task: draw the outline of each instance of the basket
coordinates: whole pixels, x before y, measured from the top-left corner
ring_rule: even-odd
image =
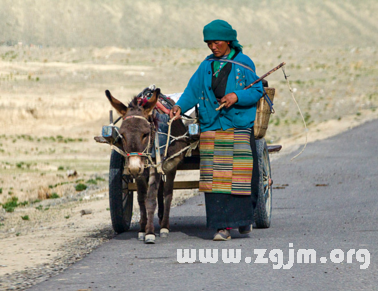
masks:
[[[261,98],[257,103],[256,110],[256,116],[254,124],[254,131],[255,139],[260,139],[264,137],[268,128],[269,119],[271,114],[271,110],[269,105],[265,98]],[[275,92],[275,88],[265,88],[265,90],[268,96],[273,103],[273,101]]]

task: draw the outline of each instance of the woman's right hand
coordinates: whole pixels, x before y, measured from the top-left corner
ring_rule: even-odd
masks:
[[[180,118],[181,114],[181,108],[179,106],[175,105],[174,105],[170,111],[170,113],[169,113],[171,120],[174,117],[176,117],[176,119]]]

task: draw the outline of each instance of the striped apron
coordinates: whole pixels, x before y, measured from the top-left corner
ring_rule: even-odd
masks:
[[[251,183],[253,168],[253,158],[250,143],[251,129],[237,129],[232,128],[225,130],[209,131],[201,133],[200,140],[200,180],[199,191],[210,193],[216,193],[236,195],[251,195]]]

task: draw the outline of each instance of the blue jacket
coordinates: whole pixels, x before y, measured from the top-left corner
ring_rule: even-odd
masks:
[[[259,82],[247,90],[242,90],[258,78],[255,73],[239,65],[232,64],[232,68],[228,78],[225,95],[234,92],[238,97],[238,101],[229,108],[224,108],[219,111],[216,111],[219,105],[211,86],[212,82],[212,72],[211,65],[212,61],[206,61],[214,55],[210,55],[202,62],[197,70],[191,78],[185,90],[176,104],[181,108],[181,112],[184,113],[198,104],[200,124],[202,132],[221,129],[225,130],[229,128],[236,128],[243,129],[252,127],[254,123],[256,112],[256,104],[263,94],[262,82]],[[240,52],[233,60],[244,64],[255,70],[255,65],[249,57]]]

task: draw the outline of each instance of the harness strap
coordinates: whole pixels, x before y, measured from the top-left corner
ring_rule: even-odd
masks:
[[[111,150],[115,150],[116,152],[120,154],[126,158],[128,157],[126,153],[122,150],[112,144],[113,145],[110,145]]]
[[[170,143],[171,127],[173,122],[176,118],[176,116],[173,117],[173,118],[169,120],[168,124],[169,128],[168,129],[167,142],[165,150],[164,157],[166,157],[168,152],[168,147],[170,144]]]
[[[248,66],[244,64],[233,60],[225,59],[210,58],[205,60],[210,61],[218,61],[232,63],[243,67],[255,73],[255,71],[251,68]],[[271,113],[275,113],[275,111],[273,107],[273,103],[265,91],[265,89],[263,89],[264,91],[264,93],[262,97],[266,100],[270,108],[271,112]]]
[[[167,158],[166,159],[168,152],[168,148],[171,143],[171,138],[173,142],[174,141],[185,138],[188,138],[187,131],[184,135],[177,137],[171,136],[171,128],[172,124],[175,119],[175,117],[168,121],[169,128],[167,133],[160,133],[156,130],[155,139],[156,162],[155,164],[148,150],[151,144],[151,136],[150,134],[148,144],[142,153],[136,152],[129,153],[126,151],[124,151],[113,144],[110,145],[112,151],[114,150],[126,158],[136,155],[146,157],[150,163],[145,165],[145,167],[152,167],[156,168],[158,173],[164,174],[162,167],[162,162],[160,152],[159,138],[159,134],[167,134],[167,141],[164,156],[163,155],[164,162],[174,158],[187,150],[186,156],[191,156],[192,150],[196,148],[199,141],[190,144],[173,155]],[[143,116],[133,115],[123,117],[123,121],[132,118],[136,118],[144,120],[151,126],[151,122]],[[121,135],[115,126],[118,136],[123,139],[122,135]]]
[[[271,113],[274,114],[275,112],[274,108],[273,107],[273,103],[266,92],[264,86],[263,89],[264,93],[263,96],[265,100],[268,104],[270,108]]]
[[[124,117],[123,116],[123,120],[126,120],[132,118],[136,118],[144,120],[149,124],[151,123],[145,118],[146,117],[135,115],[132,115]]]
[[[236,64],[245,68],[253,72],[254,73],[256,72],[251,68],[248,66],[244,64],[233,60],[227,59],[220,59],[214,58],[210,58],[205,60],[210,61],[228,62],[231,63]]]
[[[160,153],[159,140],[159,135],[157,134],[155,134],[155,146],[156,164],[156,168],[158,173],[163,173],[164,175],[163,169],[162,171],[162,166]]]

